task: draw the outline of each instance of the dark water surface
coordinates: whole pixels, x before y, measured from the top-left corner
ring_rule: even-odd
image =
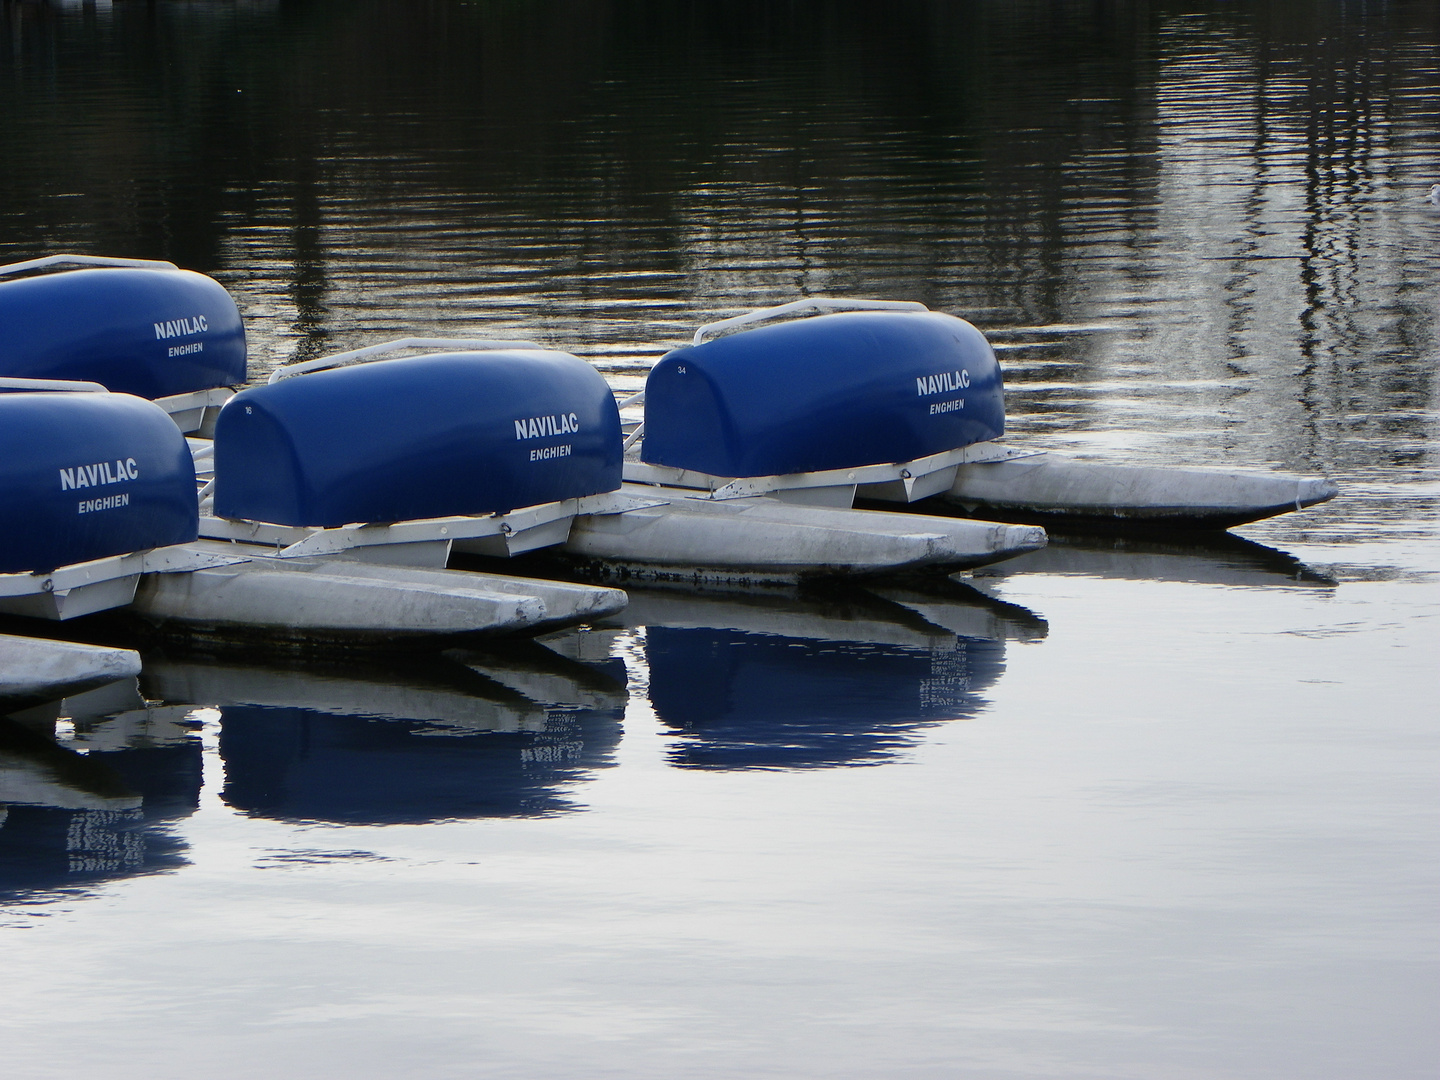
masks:
[[[542,647],[347,664],[149,653],[141,680],[0,721],[0,1045],[7,1077],[211,1076],[1433,1077],[1440,1069],[1440,932],[1440,553],[1437,396],[1440,222],[1440,34],[1433,3],[800,4],[233,2],[0,3],[0,263],[63,251],[168,259],[224,281],[246,316],[252,371],[404,335],[530,337],[589,358],[623,389],[704,321],[810,294],[913,299],[972,320],[1001,352],[1011,436],[1117,461],[1265,465],[1333,476],[1343,493],[1330,504],[1203,542],[1071,540],[927,594],[900,587],[796,598],[636,592],[625,616]]]

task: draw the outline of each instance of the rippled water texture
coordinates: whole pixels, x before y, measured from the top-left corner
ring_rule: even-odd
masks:
[[[64,251],[168,259],[222,280],[247,320],[252,381],[281,364],[410,334],[530,338],[584,356],[624,390],[703,322],[810,294],[912,299],[972,320],[995,344],[1005,372],[1009,438],[1125,462],[1256,465],[1333,476],[1343,493],[1330,504],[1201,541],[1054,539],[1049,549],[927,591],[896,585],[792,597],[636,592],[625,615],[541,647],[327,662],[149,649],[139,680],[0,721],[0,1059],[7,1077],[236,1077],[1433,1077],[1440,1069],[1440,860],[1437,398],[1440,220],[1440,47],[1433,3],[665,4],[448,2],[0,3],[0,263]]]

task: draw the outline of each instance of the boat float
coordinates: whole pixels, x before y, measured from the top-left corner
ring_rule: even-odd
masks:
[[[708,324],[697,331],[692,344],[668,353],[652,368],[643,391],[621,404],[644,406],[644,420],[628,433],[626,481],[705,491],[718,501],[764,494],[792,501],[848,508],[858,500],[923,506],[992,520],[1030,522],[1057,528],[1124,530],[1218,530],[1323,502],[1338,492],[1330,480],[1269,472],[1113,465],[1004,444],[1003,381],[992,347],[972,324],[913,302],[812,298]]]
[[[5,634],[0,634],[0,712],[6,713],[54,700],[138,675],[141,668],[140,655],[132,650]]]

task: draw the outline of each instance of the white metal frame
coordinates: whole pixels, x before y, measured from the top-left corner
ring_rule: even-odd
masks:
[[[761,323],[785,321],[839,312],[873,310],[917,312],[925,312],[929,310],[924,304],[914,301],[893,301],[858,298],[810,297],[773,307],[754,310],[738,316],[703,325],[695,332],[693,344],[697,346],[708,340],[743,331]]]
[[[136,585],[141,575],[152,573],[177,573],[247,562],[247,557],[202,551],[187,544],[182,544],[111,556],[64,566],[49,571],[0,574],[0,611],[62,620],[126,605],[133,600]]]
[[[236,392],[232,387],[215,387],[154,399],[154,403],[162,408],[171,418],[183,433],[209,431],[207,423]]]
[[[202,538],[271,546],[276,550],[266,554],[286,558],[336,554],[361,548],[420,543],[449,542],[498,537],[522,550],[526,532],[581,515],[609,515],[666,503],[664,498],[649,499],[617,491],[521,508],[504,514],[450,516],[389,523],[357,523],[334,527],[289,526],[253,521],[221,518],[201,512],[200,531]]]
[[[0,391],[37,392],[68,392],[109,394],[109,390],[101,384],[87,381],[71,380],[34,379],[17,377],[0,377]]]
[[[742,498],[785,491],[827,488],[853,488],[895,483],[904,491],[907,502],[931,494],[924,479],[945,470],[953,470],[960,464],[1003,461],[1032,456],[1039,451],[1024,451],[1002,446],[993,442],[983,442],[905,462],[876,464],[852,468],[789,474],[739,478],[719,476],[696,471],[631,461],[625,464],[625,477],[628,482],[708,491],[713,500]]]
[[[133,259],[73,254],[57,254],[12,264],[0,266],[0,276],[16,274],[65,265],[173,270],[180,269],[177,265],[168,261]]]
[[[472,351],[551,351],[536,342],[504,339],[426,338],[415,337],[398,339],[375,345],[283,366],[274,370],[268,378],[268,383],[272,384],[281,380],[317,371],[346,366],[379,358],[384,354],[411,349],[446,349]]]

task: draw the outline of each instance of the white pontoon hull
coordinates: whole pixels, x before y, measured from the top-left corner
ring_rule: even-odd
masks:
[[[330,644],[403,643],[406,639],[537,633],[612,614],[624,608],[628,598],[618,590],[451,570],[437,570],[336,559],[305,558],[295,559],[255,558],[235,565],[183,574],[151,575],[142,580],[130,610],[146,620],[204,636],[251,636],[281,643]]]
[[[940,500],[973,515],[998,520],[1035,522],[1058,527],[1218,530],[1296,510],[1332,499],[1339,490],[1333,482],[1320,478],[1236,470],[1132,466],[1086,461],[1046,452],[1003,461],[966,463],[957,468],[954,482]]]
[[[140,656],[132,650],[0,634],[0,706],[12,709],[54,700],[138,675],[141,669]]]
[[[1044,529],[881,512],[794,505],[764,496],[719,500],[684,490],[626,485],[624,492],[668,500],[658,505],[614,515],[577,517],[562,551],[603,575],[640,580],[752,584],[787,584],[811,578],[955,571],[996,562],[1045,546]]]
[[[929,498],[920,511],[934,513],[937,502],[967,515],[995,521],[1111,531],[1182,530],[1220,530],[1324,502],[1337,494],[1336,484],[1323,478],[1244,470],[1119,465],[1082,460],[1047,451],[1027,451],[988,441],[915,461],[876,464],[842,470],[774,476],[733,478],[626,461],[626,479],[706,492],[719,501],[764,493],[791,502],[847,508],[856,500],[908,506]]]
[[[444,562],[448,544],[431,540],[346,548],[324,556],[279,557],[274,546],[203,539],[194,543],[116,556],[39,573],[0,575],[0,613],[57,621],[124,608],[152,622],[206,636],[297,643],[383,644],[424,637],[541,633],[612,614],[626,606],[626,594],[616,589],[416,566],[413,562]]]

